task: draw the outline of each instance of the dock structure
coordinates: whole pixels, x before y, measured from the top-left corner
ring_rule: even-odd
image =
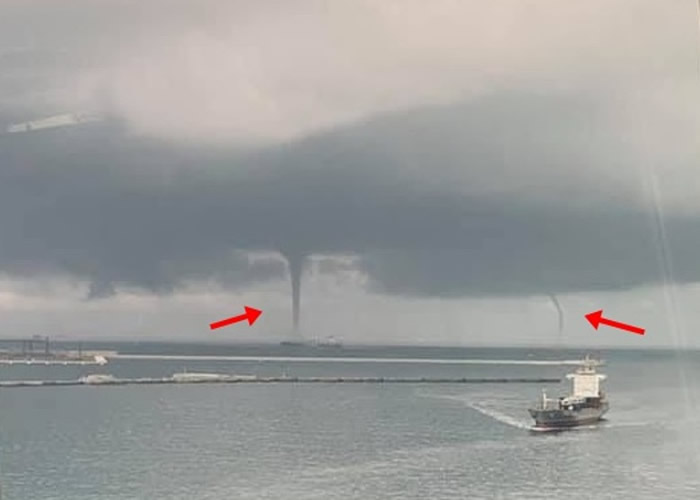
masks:
[[[73,365],[79,365],[83,366],[88,365],[102,365],[107,364],[108,360],[106,357],[99,355],[92,355],[79,358],[40,358],[30,357],[26,358],[6,357],[0,357],[0,365],[60,365],[64,366]]]
[[[49,336],[44,337],[36,335],[30,338],[0,338],[0,364],[53,365],[102,365],[108,363],[108,357],[117,353],[114,352],[83,351],[81,342],[76,350],[52,350]]]
[[[18,358],[25,357],[47,357],[51,356],[50,347],[50,342],[49,337],[44,337],[36,335],[29,338],[10,338],[0,339],[0,346],[19,346],[19,350],[4,350],[0,351],[3,357],[14,357]]]
[[[0,381],[0,388],[32,387],[96,385],[110,385],[163,384],[230,384],[234,383],[259,384],[282,383],[313,384],[439,384],[503,384],[512,383],[553,384],[562,382],[560,378],[437,378],[415,377],[294,377],[286,376],[262,377],[243,375],[195,374],[176,374],[170,377],[154,378],[116,378],[110,375],[90,375],[74,380],[30,380]]]

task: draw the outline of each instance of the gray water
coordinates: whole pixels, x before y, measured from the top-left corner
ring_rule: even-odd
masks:
[[[526,407],[540,395],[540,385],[322,384],[274,384],[13,388],[0,391],[0,477],[3,499],[249,499],[512,498],[700,498],[700,419],[696,416],[700,355],[677,357],[671,353],[640,353],[606,352],[607,390],[612,403],[607,422],[562,433],[531,433]],[[565,374],[571,367],[371,363],[211,362],[122,360],[100,368],[0,366],[0,378],[71,378],[87,373],[110,373],[120,376],[158,376],[182,370],[244,374],[434,376],[556,376]],[[532,354],[510,350],[503,357],[531,359]],[[566,381],[548,387],[551,393],[568,391]]]

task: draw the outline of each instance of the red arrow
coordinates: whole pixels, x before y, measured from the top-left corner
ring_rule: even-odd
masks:
[[[229,318],[210,324],[210,329],[213,330],[236,323],[247,319],[250,326],[254,325],[253,324],[262,313],[262,311],[257,309],[246,306],[243,306],[246,312],[244,314]]]
[[[606,325],[640,335],[644,335],[645,329],[635,326],[615,321],[602,317],[603,310],[599,310],[585,315],[586,318],[597,331],[600,323]]]

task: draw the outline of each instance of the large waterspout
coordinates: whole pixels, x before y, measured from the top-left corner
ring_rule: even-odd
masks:
[[[293,322],[294,331],[299,332],[300,318],[301,276],[306,255],[302,252],[298,251],[285,251],[283,254],[287,260],[290,274],[292,291],[292,300]]]
[[[564,313],[560,303],[555,294],[551,293],[550,292],[549,296],[558,313],[558,340],[561,341],[564,328]]]

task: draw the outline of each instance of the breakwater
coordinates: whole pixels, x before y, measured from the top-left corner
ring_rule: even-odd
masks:
[[[291,383],[306,384],[371,383],[394,384],[400,383],[417,384],[501,384],[514,383],[551,384],[561,382],[559,378],[455,378],[395,377],[292,377],[288,376],[264,377],[233,375],[205,374],[176,374],[170,377],[154,378],[118,378],[107,375],[91,375],[73,380],[12,380],[0,381],[0,388],[31,387],[66,386],[88,385],[93,386],[100,385],[171,384],[202,384],[243,383],[250,384]]]

